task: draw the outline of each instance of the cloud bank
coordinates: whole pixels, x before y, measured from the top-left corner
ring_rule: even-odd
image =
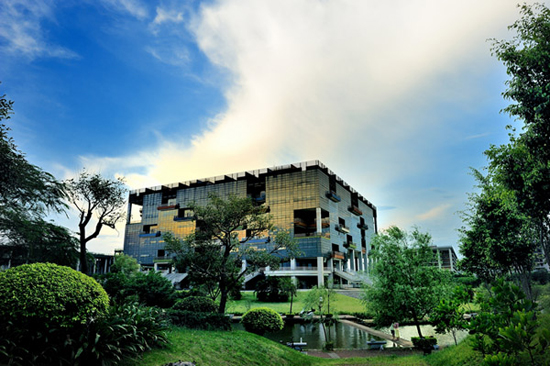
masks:
[[[195,37],[196,43],[207,59],[228,77],[220,84],[227,102],[227,108],[218,113],[201,133],[193,136],[157,136],[157,147],[115,158],[83,157],[82,162],[125,175],[133,188],[137,188],[305,160],[319,159],[377,205],[397,207],[387,212],[391,222],[404,225],[428,223],[435,218],[450,217],[464,198],[455,197],[451,199],[433,195],[423,199],[414,197],[425,182],[420,178],[425,175],[456,173],[456,161],[444,161],[439,151],[454,138],[450,134],[456,131],[453,109],[474,111],[481,107],[487,91],[479,81],[498,63],[490,56],[488,38],[506,36],[506,27],[518,16],[514,1],[498,0],[449,2],[437,1],[406,1],[284,0],[280,1],[227,0],[204,3],[195,13],[165,6],[159,7],[148,25],[155,33],[162,27],[183,27]],[[169,45],[175,59],[149,49],[152,55],[173,64],[190,63],[186,49],[175,50]],[[137,17],[145,17],[143,9],[130,2],[120,2]],[[457,140],[487,135],[485,130],[479,128],[472,133],[454,136]],[[409,196],[393,194],[404,186]]]

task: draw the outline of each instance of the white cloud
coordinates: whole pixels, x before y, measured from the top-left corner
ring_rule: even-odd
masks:
[[[180,23],[184,20],[183,16],[183,12],[173,9],[167,9],[160,7],[156,7],[156,16],[153,22],[153,24],[157,25],[165,23]]]
[[[54,44],[45,37],[41,22],[55,22],[53,8],[55,7],[53,2],[49,1],[17,0],[5,0],[0,3],[0,39],[4,40],[5,44],[0,46],[0,52],[5,55],[14,56],[22,56],[30,60],[40,57],[66,58],[67,59],[79,57],[76,53],[59,45]]]
[[[148,17],[148,11],[145,5],[141,1],[137,0],[101,0],[106,7],[118,12],[122,12],[127,13],[136,18],[142,20]]]
[[[421,214],[417,215],[417,217],[420,221],[424,221],[436,219],[440,218],[448,213],[449,208],[453,207],[452,206],[451,204],[443,204],[436,207],[434,207],[425,212]]]
[[[515,4],[494,0],[479,3],[472,0],[458,3],[401,1],[385,3],[370,1],[361,2],[300,0],[273,2],[230,0],[204,5],[191,23],[199,46],[210,60],[231,73],[233,82],[225,91],[229,107],[212,120],[208,129],[198,136],[167,136],[156,151],[147,155],[157,159],[145,173],[158,181],[170,181],[203,174],[218,174],[246,168],[319,158],[331,166],[352,164],[369,175],[370,184],[384,184],[396,177],[415,173],[430,166],[432,159],[426,151],[442,128],[441,119],[426,112],[431,105],[441,101],[474,102],[465,91],[490,61],[486,39],[501,33],[517,14]],[[180,12],[156,10],[159,21],[178,20]],[[148,51],[160,59],[167,59],[152,46]],[[183,52],[175,62],[187,60]]]
[[[190,27],[200,48],[212,63],[227,71],[232,83],[223,86],[228,108],[219,113],[201,134],[194,136],[167,136],[159,141],[158,148],[134,154],[139,159],[121,158],[115,161],[118,172],[127,176],[131,186],[138,187],[148,182],[166,183],[306,160],[320,159],[376,204],[400,207],[387,213],[396,216],[403,215],[402,204],[389,200],[388,185],[413,184],[414,179],[429,171],[436,175],[439,146],[446,141],[449,128],[447,115],[433,107],[442,104],[472,110],[480,105],[478,77],[496,64],[490,56],[488,38],[506,36],[506,27],[517,18],[516,2],[508,0],[446,2],[442,1],[399,1],[289,0],[285,1],[221,0],[204,4],[189,25],[180,22],[180,13],[159,10],[153,23],[164,24],[168,22]],[[448,211],[451,205],[429,201],[408,211],[409,217],[427,221]]]

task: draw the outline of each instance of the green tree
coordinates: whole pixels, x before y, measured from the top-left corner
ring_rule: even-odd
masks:
[[[524,292],[531,298],[531,290],[529,277],[534,265],[534,254],[537,246],[536,229],[534,223],[521,209],[521,205],[514,191],[508,189],[500,183],[497,177],[490,171],[488,176],[484,176],[479,172],[474,170],[480,192],[470,195],[470,211],[463,213],[463,220],[469,225],[461,229],[461,244],[460,251],[464,257],[459,264],[462,269],[475,274],[484,281],[489,283],[504,275],[515,273],[519,275]]]
[[[255,292],[257,297],[259,301],[266,302],[287,302],[290,296],[293,296],[293,292],[295,294],[296,290],[296,286],[293,284],[291,279],[287,277],[265,276],[263,279],[259,280],[256,286]]]
[[[464,317],[465,312],[462,306],[464,305],[464,301],[470,298],[467,291],[462,288],[462,285],[455,288],[453,295],[450,299],[441,299],[439,304],[434,309],[430,315],[430,321],[435,327],[436,334],[444,334],[450,332],[452,335],[456,346],[458,344],[456,336],[459,331],[467,329],[468,324]]]
[[[450,277],[448,272],[441,270],[433,265],[434,258],[431,247],[431,236],[427,233],[421,233],[416,227],[410,234],[394,226],[374,237],[372,244],[375,249],[372,255],[374,262],[370,275],[373,284],[366,287],[364,299],[371,309],[375,309],[375,324],[380,325],[389,325],[394,322],[410,321],[416,325],[419,336],[422,337],[420,323],[439,304],[440,300],[448,297],[450,288]]]
[[[52,212],[61,213],[66,207],[63,201],[64,195],[64,185],[56,180],[53,176],[27,161],[24,154],[18,148],[9,133],[10,129],[5,123],[13,113],[13,102],[2,95],[0,100],[0,249],[9,259],[13,265],[43,261],[49,261],[64,265],[74,265],[73,248],[74,242],[69,232],[64,228],[44,220],[45,215]]]
[[[536,221],[539,233],[538,237],[548,263],[550,263],[550,116],[550,9],[545,5],[536,3],[532,5],[523,4],[520,8],[520,18],[508,28],[516,33],[511,40],[494,40],[492,51],[505,66],[511,78],[506,83],[508,87],[502,96],[513,102],[503,111],[524,123],[522,131],[517,137],[512,132],[510,144],[490,149],[487,154],[490,160],[490,167],[498,172],[501,182],[516,195],[521,205],[520,210]]]
[[[80,268],[83,273],[88,273],[88,267],[86,257],[86,247],[88,242],[98,236],[104,226],[114,229],[117,222],[121,221],[124,217],[124,204],[126,201],[126,190],[123,179],[112,180],[104,178],[99,174],[91,174],[85,171],[75,179],[69,179],[65,181],[67,189],[67,198],[71,205],[77,209],[79,216],[78,232],[80,247]],[[88,225],[92,224],[95,215],[95,227],[88,233]]]
[[[121,273],[127,276],[132,276],[138,273],[140,269],[140,266],[135,258],[124,254],[115,255],[114,262],[111,266],[111,273]]]
[[[166,250],[176,255],[175,264],[179,271],[187,272],[192,282],[208,286],[213,298],[220,296],[219,312],[224,313],[230,291],[235,288],[249,271],[256,268],[269,266],[276,269],[283,258],[287,256],[295,256],[297,252],[297,245],[286,231],[276,231],[265,207],[257,205],[249,198],[230,195],[226,200],[215,195],[211,195],[207,206],[191,205],[197,227],[194,233],[182,240],[169,233],[164,236]],[[273,239],[266,246],[266,250],[258,250],[247,243],[251,238],[275,234]],[[248,266],[246,270],[242,270],[242,259],[246,259]]]

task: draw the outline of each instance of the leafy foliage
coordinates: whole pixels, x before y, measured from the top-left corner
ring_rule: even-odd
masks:
[[[538,365],[542,360],[547,360],[550,353],[550,332],[545,328],[537,335],[539,325],[536,319],[537,313],[535,304],[526,298],[525,294],[515,285],[499,279],[492,288],[492,295],[482,298],[478,298],[482,310],[472,321],[470,325],[471,332],[475,334],[472,343],[473,349],[482,353],[485,358],[485,365],[510,364],[510,365],[527,364]]]
[[[227,331],[231,330],[231,325],[230,318],[224,314],[216,312],[198,312],[185,310],[173,309],[166,310],[168,317],[173,325],[180,326],[192,329],[213,330],[223,330]]]
[[[211,299],[207,297],[201,296],[191,296],[178,301],[177,301],[172,308],[178,310],[182,310],[194,312],[217,312],[217,306],[215,302]]]
[[[278,313],[273,310],[269,308],[255,308],[250,310],[244,314],[241,321],[245,329],[250,332],[260,335],[262,335],[266,332],[271,332],[280,330],[283,328],[284,324],[282,317]]]
[[[169,308],[174,304],[175,298],[175,290],[171,282],[162,276],[159,272],[154,271],[150,271],[145,274],[141,272],[131,278],[129,295],[136,295],[141,303],[147,306],[155,306],[163,308]]]
[[[42,324],[37,324],[32,328],[27,328],[10,321],[2,323],[2,332],[0,332],[0,364],[66,365],[111,365],[118,364],[124,357],[135,356],[154,347],[162,346],[167,343],[166,328],[163,316],[158,309],[140,307],[134,304],[128,304],[120,306],[114,306],[102,317],[89,319],[86,324],[75,324],[68,328],[51,327],[47,328]]]
[[[464,300],[469,300],[469,294],[459,287],[455,289],[455,293],[453,297],[449,299],[441,299],[439,304],[434,309],[430,315],[430,320],[435,327],[436,334],[444,334],[448,332],[452,334],[456,346],[458,343],[456,337],[458,331],[467,329],[468,324],[464,317],[464,311],[461,306],[464,302]]]
[[[42,261],[49,261],[64,265],[74,265],[74,242],[70,234],[66,229],[48,222],[43,219],[50,212],[62,212],[67,206],[63,203],[64,193],[64,185],[56,180],[54,176],[29,163],[9,135],[10,130],[3,121],[9,119],[12,113],[13,102],[6,99],[5,95],[0,97],[0,242],[2,255],[10,259],[12,265]]]
[[[304,307],[306,310],[311,309],[320,310],[320,314],[332,314],[336,312],[336,308],[334,305],[335,301],[336,293],[332,287],[326,285],[324,286],[315,286],[308,292],[306,297],[304,301]]]
[[[266,302],[287,302],[292,293],[296,294],[296,286],[293,284],[291,279],[287,277],[265,276],[263,279],[259,280],[256,286],[255,293],[259,301]]]
[[[294,256],[297,252],[297,246],[287,232],[277,232],[273,240],[269,242],[265,251],[256,250],[246,243],[251,239],[257,237],[265,237],[274,230],[271,219],[267,214],[265,207],[257,205],[249,198],[230,195],[226,200],[214,195],[210,195],[209,203],[205,206],[191,205],[197,228],[194,233],[182,240],[169,233],[164,235],[165,249],[169,252],[176,254],[175,263],[177,269],[181,272],[187,272],[191,282],[206,289],[212,299],[219,298],[219,313],[225,312],[229,293],[239,286],[246,273],[254,268],[269,266],[276,269],[284,256]],[[249,266],[246,271],[242,271],[242,261],[245,257]]]
[[[80,248],[80,256],[81,270],[84,274],[88,272],[86,256],[86,246],[88,242],[98,236],[104,226],[114,229],[117,222],[124,219],[124,213],[123,209],[126,199],[126,190],[123,179],[112,180],[104,178],[98,174],[91,174],[85,171],[75,179],[69,179],[65,181],[67,194],[67,198],[71,205],[76,208],[79,213],[79,220],[78,229]],[[94,216],[96,221],[94,229],[88,234],[87,227],[91,223]]]
[[[111,273],[121,273],[127,276],[131,276],[136,274],[140,271],[140,266],[135,258],[124,254],[115,255],[114,262],[111,266]]]
[[[450,291],[450,281],[448,273],[432,265],[433,259],[432,249],[430,248],[431,236],[416,229],[409,234],[396,227],[391,227],[387,231],[377,235],[373,240],[374,251],[372,256],[375,261],[371,273],[373,284],[366,288],[364,300],[370,309],[375,309],[375,324],[380,325],[389,325],[394,322],[410,321],[416,325],[419,336],[422,337],[420,322],[439,304],[440,300],[447,297]]]
[[[0,318],[9,319],[18,325],[24,327],[39,323],[49,327],[70,327],[76,324],[84,324],[92,317],[98,317],[106,312],[109,302],[108,296],[101,286],[93,279],[70,268],[47,263],[37,263],[15,267],[0,273]]]
[[[536,246],[543,248],[546,260],[550,264],[550,149],[548,143],[550,139],[550,11],[544,4],[520,5],[521,17],[508,28],[516,33],[511,40],[493,40],[493,53],[505,66],[511,78],[506,83],[508,88],[502,95],[513,102],[502,111],[523,122],[523,131],[517,135],[511,125],[510,141],[507,145],[491,146],[485,153],[489,159],[488,174],[484,177],[477,173],[480,182],[481,194],[470,197],[472,212],[463,219],[469,227],[462,230],[464,234],[461,251],[465,258],[463,268],[479,275],[490,282],[509,270],[521,273],[522,285],[525,292],[530,297],[529,275]]]
[[[108,273],[104,275],[98,276],[98,279],[111,298],[112,302],[117,303],[123,303],[137,301],[146,306],[155,306],[163,308],[169,308],[174,304],[176,297],[175,289],[170,281],[157,272],[150,271],[146,273],[140,272],[122,272]]]
[[[424,354],[430,354],[434,348],[434,347],[437,343],[437,339],[436,338],[432,336],[427,336],[429,337],[412,337],[411,340],[415,348],[419,350],[422,350]]]
[[[496,177],[492,176],[483,177],[479,172],[473,171],[479,182],[480,193],[470,195],[471,213],[463,215],[464,221],[468,224],[468,228],[462,228],[461,245],[460,250],[464,257],[459,264],[462,269],[475,274],[485,282],[491,282],[500,277],[513,272],[523,274],[525,281],[524,290],[530,295],[530,290],[527,277],[533,268],[534,254],[537,244],[535,227],[532,220],[521,211],[519,202],[515,194],[502,185]]]

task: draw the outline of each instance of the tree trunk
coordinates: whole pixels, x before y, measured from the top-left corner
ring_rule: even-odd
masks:
[[[228,292],[227,288],[222,288],[224,289],[220,289],[220,294],[221,292],[220,299],[220,303],[218,312],[221,314],[224,314],[227,302],[229,290]]]
[[[80,271],[85,274],[88,274],[87,258],[86,253],[86,243],[82,241],[80,243]]]
[[[420,338],[424,338],[423,337],[420,327],[419,320],[418,322],[415,318],[415,323],[417,330],[418,333]]]

